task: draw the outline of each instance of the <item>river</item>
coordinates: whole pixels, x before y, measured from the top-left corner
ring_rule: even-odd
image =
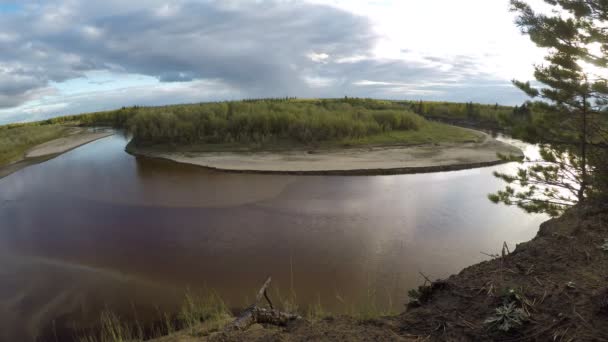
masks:
[[[403,311],[408,290],[424,282],[420,272],[434,279],[449,276],[462,268],[488,258],[484,253],[498,253],[505,241],[512,247],[533,237],[546,216],[529,215],[516,208],[491,204],[485,195],[504,186],[491,172],[515,170],[515,164],[453,172],[386,176],[289,176],[221,173],[159,160],[136,158],[123,151],[128,139],[118,134],[83,146],[46,162],[22,170],[0,180],[0,340],[26,340],[49,334],[68,334],[97,321],[101,310],[110,310],[124,317],[137,317],[143,321],[152,320],[158,312],[176,312],[186,292],[216,291],[232,309],[248,305],[254,293],[269,275],[273,277],[271,296],[277,302],[293,294],[301,309],[316,302],[332,312],[348,312],[365,305],[389,312]],[[528,153],[535,148],[521,143]]]

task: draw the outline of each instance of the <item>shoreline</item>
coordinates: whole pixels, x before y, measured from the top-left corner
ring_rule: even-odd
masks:
[[[608,231],[608,207],[600,202],[573,207],[558,218],[550,219],[541,224],[535,237],[528,241],[512,246],[503,245],[502,254],[490,255],[490,259],[471,265],[444,279],[431,280],[421,273],[425,280],[423,284],[408,293],[409,301],[403,313],[363,319],[350,315],[334,315],[305,317],[285,323],[261,322],[239,329],[234,329],[234,321],[241,316],[216,318],[151,339],[156,342],[195,341],[253,341],[286,340],[292,341],[323,340],[373,341],[380,340],[403,341],[437,340],[464,341],[521,341],[554,340],[556,335],[564,340],[603,341],[608,337],[608,326],[604,323],[608,315],[608,288],[604,280],[608,275],[608,251],[598,248],[597,243],[603,241]],[[492,320],[500,314],[497,308],[514,307],[525,313],[521,321],[512,323],[505,331]],[[567,263],[555,262],[567,259]],[[570,248],[563,248],[565,242]]]
[[[29,166],[41,163],[49,160],[89,143],[114,135],[114,132],[89,132],[77,131],[60,138],[55,139],[33,147],[24,154],[23,158],[5,166],[0,166],[0,179],[1,179]]]
[[[138,147],[131,143],[125,148],[126,152],[138,157],[161,159],[179,163],[188,164],[219,172],[286,175],[328,175],[351,176],[411,174],[454,171],[493,166],[509,162],[498,158],[497,153],[523,157],[523,152],[517,147],[494,139],[485,133],[478,132],[485,135],[484,141],[477,143],[389,146],[381,146],[309,151],[296,151],[230,152],[174,152],[160,151],[153,148]]]

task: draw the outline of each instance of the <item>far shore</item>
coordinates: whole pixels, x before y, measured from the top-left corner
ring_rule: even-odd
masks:
[[[10,164],[4,166],[0,166],[0,179],[7,176],[28,166],[40,163],[49,160],[83,145],[115,134],[109,131],[97,132],[89,132],[84,129],[76,129],[66,136],[56,139],[47,142],[36,146],[26,152],[23,158]]]
[[[218,171],[246,173],[314,175],[376,175],[421,173],[459,170],[497,165],[505,162],[497,154],[523,157],[523,153],[519,148],[497,140],[484,133],[478,132],[485,135],[483,142],[416,145],[418,146],[379,146],[309,151],[236,152],[174,152],[160,151],[150,148],[129,145],[126,151],[138,156],[170,160],[175,162],[195,165]]]

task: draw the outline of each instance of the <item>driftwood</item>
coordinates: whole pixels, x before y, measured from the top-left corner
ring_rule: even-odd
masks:
[[[256,323],[263,324],[269,324],[281,326],[285,326],[291,321],[301,319],[300,316],[284,312],[274,309],[273,305],[267,293],[267,290],[271,282],[271,277],[268,278],[258,292],[255,299],[255,302],[238,316],[233,323],[227,326],[227,330],[243,330]],[[270,307],[270,309],[259,307],[258,304],[261,300],[264,296]]]

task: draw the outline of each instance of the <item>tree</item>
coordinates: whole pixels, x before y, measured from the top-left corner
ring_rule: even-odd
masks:
[[[542,161],[524,160],[532,165],[518,170],[515,175],[494,173],[509,184],[505,189],[489,196],[490,200],[520,207],[529,212],[543,212],[555,217],[568,207],[596,196],[603,196],[607,193],[606,168],[608,161],[606,129],[608,125],[606,106],[608,102],[608,84],[606,79],[592,71],[606,69],[608,65],[605,53],[608,49],[608,32],[605,28],[608,23],[608,2],[603,0],[544,0],[556,9],[549,15],[538,13],[522,0],[511,0],[512,10],[519,14],[517,25],[537,46],[548,49],[547,64],[535,66],[535,78],[541,86],[535,88],[528,82],[513,81],[515,85],[532,98],[540,99],[531,105],[533,114],[527,125],[516,132],[521,138],[540,145]]]
[[[468,102],[470,103],[466,103],[466,113],[468,118],[472,120],[476,120],[479,119],[480,115],[480,111],[479,110],[473,102]]]

